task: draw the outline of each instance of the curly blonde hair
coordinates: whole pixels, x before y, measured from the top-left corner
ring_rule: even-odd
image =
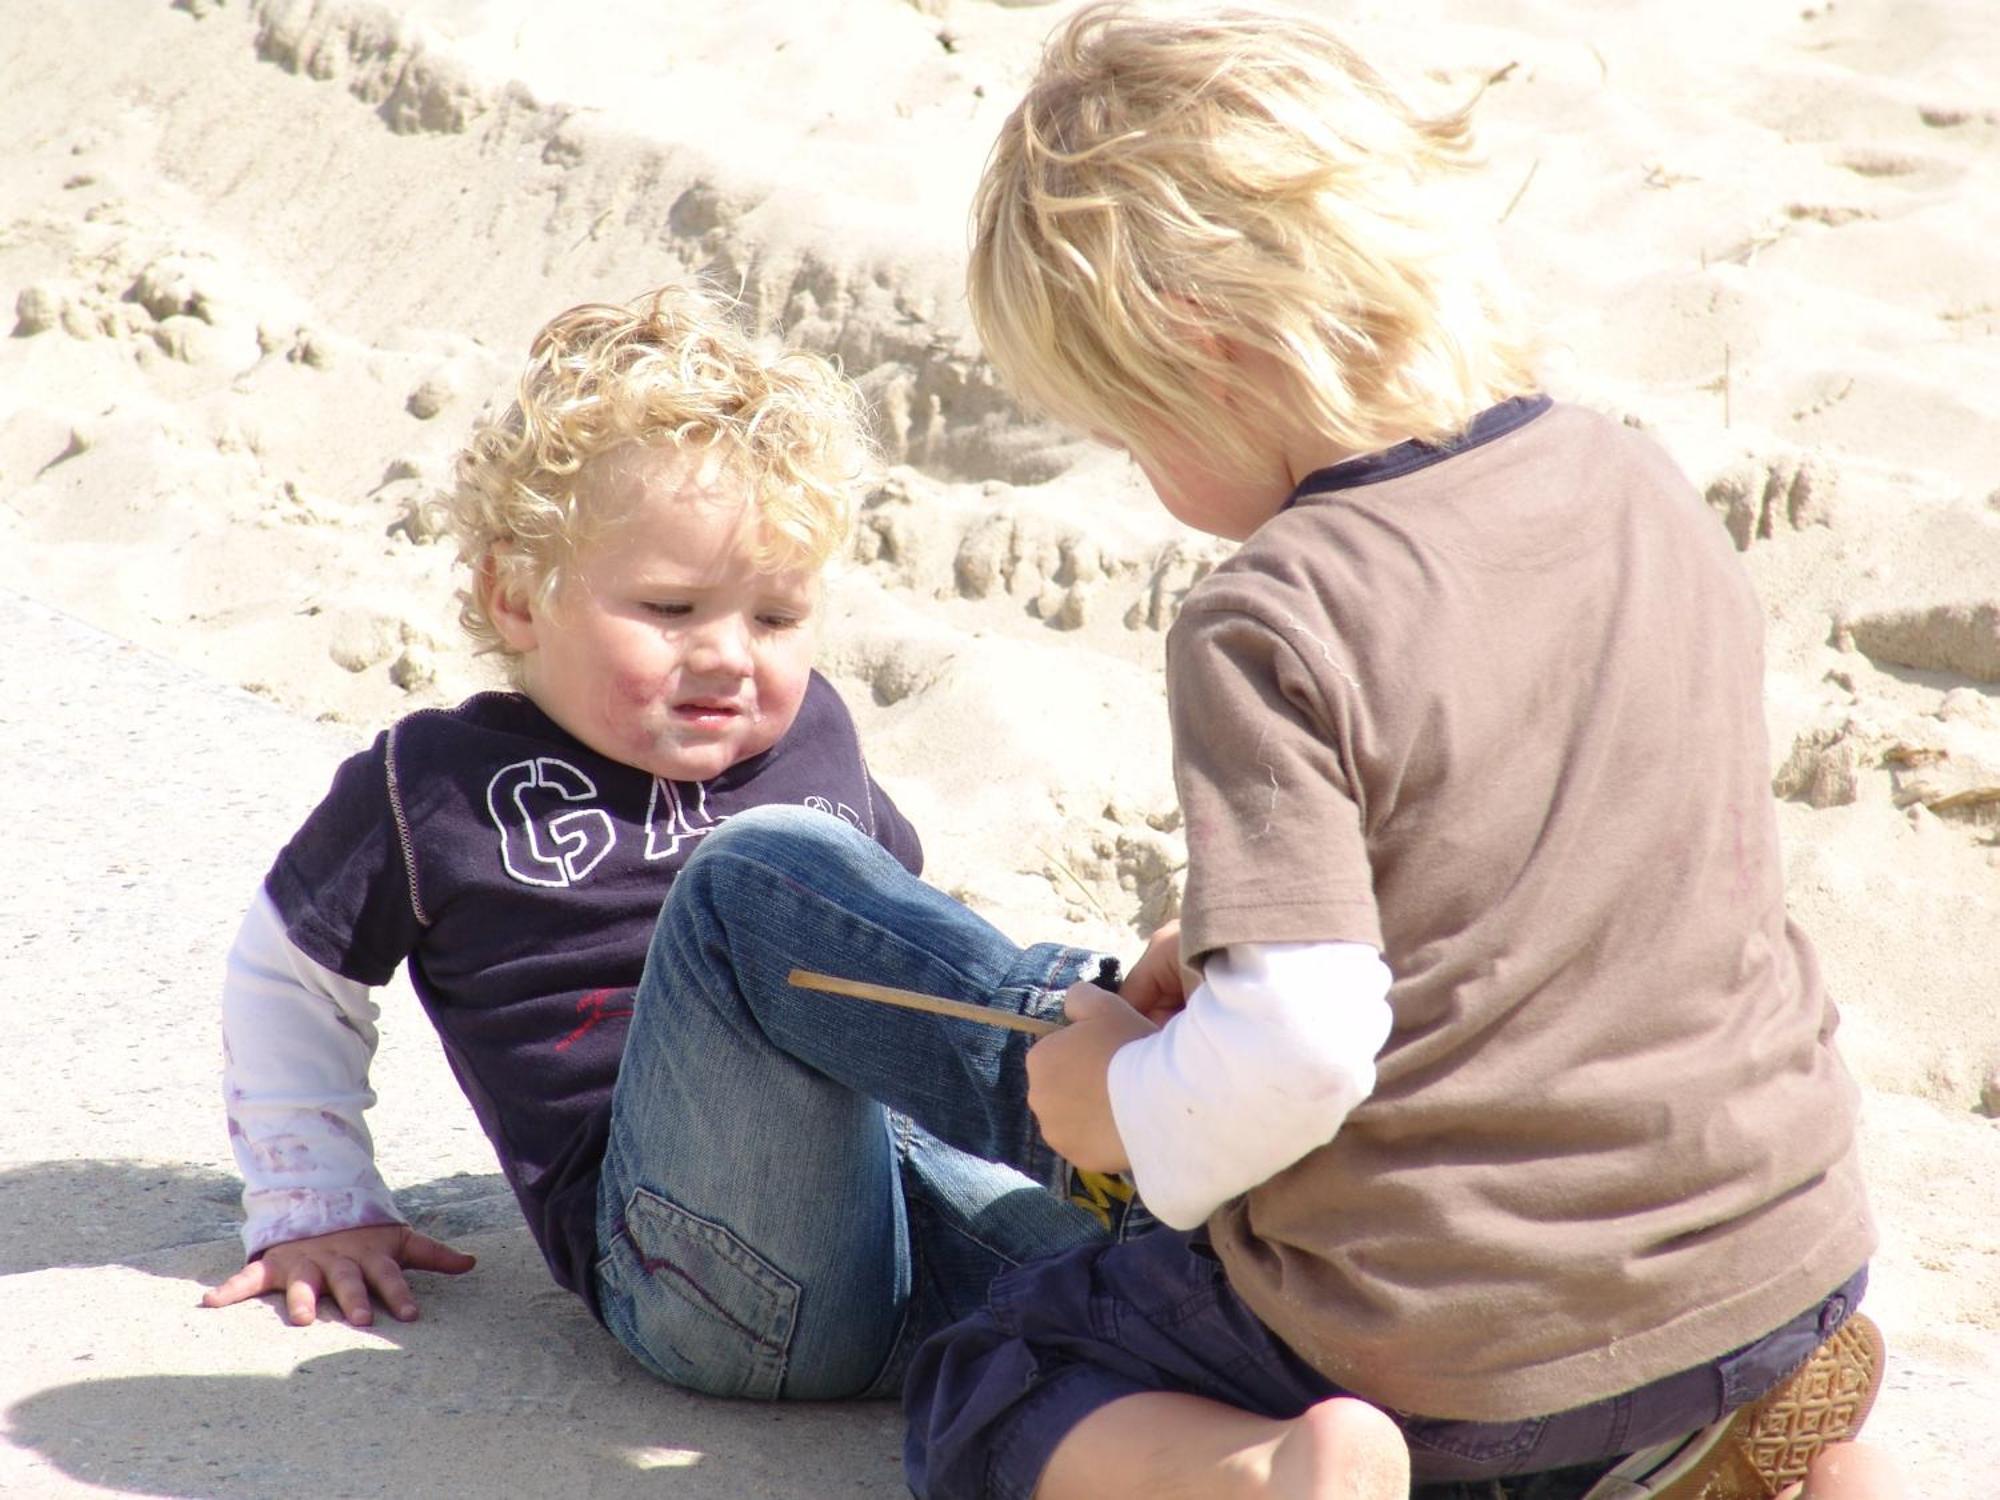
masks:
[[[625,305],[586,303],[555,316],[535,336],[511,406],[477,425],[456,462],[454,487],[441,500],[445,524],[474,580],[460,591],[460,620],[481,651],[509,651],[488,609],[488,590],[507,590],[553,608],[567,563],[618,516],[601,514],[580,474],[592,459],[629,443],[716,453],[751,497],[760,518],[757,559],[761,567],[821,567],[844,545],[851,527],[856,488],[873,461],[860,397],[829,362],[812,354],[769,348],[748,335],[726,303],[693,287],[667,284]]]
[[[1325,25],[1294,13],[1246,6],[1149,8],[1107,0],[1081,8],[1050,39],[1026,95],[1002,127],[976,194],[968,288],[974,322],[991,362],[1022,400],[1079,429],[1113,437],[1144,454],[1146,431],[1203,432],[1223,463],[1247,460],[1255,436],[1282,411],[1356,454],[1410,438],[1443,440],[1496,400],[1536,388],[1528,346],[1466,232],[1428,190],[1435,181],[1475,164],[1468,105],[1433,117],[1418,112]],[[1236,413],[1220,409],[1213,392],[1239,388],[1223,340],[1276,358],[1288,389]]]

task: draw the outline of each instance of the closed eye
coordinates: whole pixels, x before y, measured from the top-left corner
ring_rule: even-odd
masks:
[[[647,601],[641,605],[647,613],[660,618],[678,619],[690,615],[693,611],[693,606],[687,603]]]

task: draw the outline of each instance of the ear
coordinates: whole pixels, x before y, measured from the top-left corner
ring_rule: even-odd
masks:
[[[537,612],[528,592],[502,568],[502,559],[511,549],[511,543],[499,542],[492,547],[477,565],[475,586],[487,614],[508,650],[519,655],[533,651],[537,644]]]
[[[1179,338],[1209,361],[1220,364],[1234,363],[1240,351],[1240,345],[1227,334],[1217,330],[1215,317],[1198,297],[1180,291],[1162,291],[1161,298],[1172,310]]]
[[[1188,363],[1188,374],[1194,387],[1212,404],[1233,410],[1238,404],[1238,389],[1256,352],[1228,333],[1218,330],[1216,318],[1199,298],[1180,291],[1162,292],[1162,300],[1173,310],[1177,336],[1194,357]]]

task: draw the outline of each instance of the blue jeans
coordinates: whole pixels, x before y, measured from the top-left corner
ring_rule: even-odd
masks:
[[[1022,949],[961,905],[910,876],[887,852],[836,818],[793,806],[740,813],[707,836],[668,894],[640,984],[614,1099],[598,1202],[597,1294],[607,1326],[649,1370],[677,1385],[721,1396],[808,1399],[894,1395],[917,1344],[982,1304],[990,1280],[1027,1260],[1102,1238],[1099,1220],[1053,1193],[1062,1172],[1025,1106],[1026,1034],[792,987],[786,976],[796,966],[1035,1015],[1051,1011],[1094,955],[1054,944]]]

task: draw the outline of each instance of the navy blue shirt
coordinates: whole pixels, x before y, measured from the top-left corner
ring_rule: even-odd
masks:
[[[636,986],[669,883],[706,834],[736,811],[773,802],[810,805],[846,819],[918,874],[923,859],[917,835],[868,773],[848,710],[830,684],[814,673],[795,723],[777,744],[704,783],[671,782],[595,754],[518,693],[483,693],[450,710],[425,710],[404,718],[341,766],[326,797],[278,857],[264,884],[293,943],[321,965],[359,984],[382,985],[403,962],[556,1280],[594,1306],[595,1197],[612,1096]]]

